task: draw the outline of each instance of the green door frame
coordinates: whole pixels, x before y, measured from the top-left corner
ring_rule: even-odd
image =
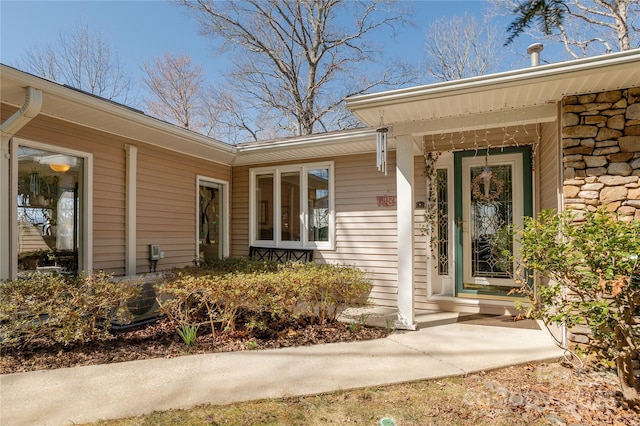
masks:
[[[489,151],[489,156],[498,156],[502,154],[522,154],[523,193],[523,210],[524,216],[532,216],[533,212],[532,183],[532,146],[519,147],[491,148]],[[482,150],[464,151],[454,152],[454,208],[455,224],[462,223],[463,218],[462,179],[462,162],[463,158],[487,155],[487,149]],[[454,234],[455,242],[455,285],[456,297],[463,287],[463,235],[459,227],[455,226]],[[490,295],[495,293],[484,292],[479,290],[465,290],[464,294],[485,294]]]

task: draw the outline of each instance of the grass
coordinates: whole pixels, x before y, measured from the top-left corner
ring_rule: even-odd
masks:
[[[363,425],[378,426],[382,418],[393,418],[398,426],[448,426],[452,425],[495,426],[538,426],[554,424],[637,426],[640,411],[620,404],[617,377],[609,371],[575,369],[558,362],[547,363],[542,362],[517,365],[461,377],[454,377],[386,386],[380,386],[308,396],[255,401],[219,406],[203,406],[185,410],[174,410],[125,419],[95,423],[100,426],[181,425],[278,426]]]
[[[241,403],[222,406],[207,406],[190,409],[154,413],[140,417],[96,423],[103,426],[162,425],[303,425],[307,426],[348,424],[361,425],[378,425],[383,416],[393,418],[398,426],[415,425],[537,425],[548,424],[541,420],[537,421],[529,416],[515,416],[511,409],[498,410],[487,415],[486,410],[478,410],[479,405],[485,406],[493,399],[489,391],[482,392],[483,383],[476,379],[454,377],[445,379],[337,392],[329,394]]]

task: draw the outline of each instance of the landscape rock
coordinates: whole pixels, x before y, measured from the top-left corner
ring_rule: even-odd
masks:
[[[606,102],[611,103],[616,102],[620,100],[622,96],[622,91],[620,90],[613,90],[615,91],[602,92],[597,95],[594,101],[598,103],[602,103]]]
[[[603,167],[600,167],[596,168],[591,168],[586,170],[587,177],[588,176],[599,176],[603,175],[607,173],[607,169]]]
[[[621,131],[613,129],[610,129],[606,127],[602,127],[604,128],[600,128],[596,137],[596,141],[601,141],[605,140],[616,139],[623,135]]]
[[[613,129],[620,130],[624,130],[625,128],[625,123],[626,121],[623,115],[616,115],[608,118],[607,123],[607,127]]]
[[[563,137],[576,138],[591,138],[595,137],[598,133],[598,127],[596,126],[576,125],[578,126],[567,127],[563,129],[562,134]]]
[[[608,186],[612,186],[623,185],[630,183],[638,182],[638,178],[631,176],[626,177],[620,176],[598,176],[598,181]]]
[[[630,120],[640,119],[640,103],[636,103],[636,104],[629,105],[626,110],[625,119]]]
[[[633,170],[632,166],[627,163],[611,163],[608,168],[607,170],[608,174],[613,175],[624,176],[630,176]]]
[[[606,158],[602,156],[583,156],[582,160],[583,159],[588,169],[589,168],[596,167],[600,167],[606,165],[608,162]]]
[[[640,152],[640,136],[624,136],[619,138],[619,144],[621,152]]]
[[[601,202],[605,203],[624,200],[626,199],[628,193],[628,189],[624,187],[605,187],[599,192]]]

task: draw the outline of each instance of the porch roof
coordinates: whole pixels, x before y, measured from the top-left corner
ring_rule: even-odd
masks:
[[[361,128],[357,129],[344,130],[319,134],[247,143],[237,145],[238,156],[232,165],[242,165],[279,162],[347,155],[373,152],[376,148],[376,130],[369,128]],[[389,149],[395,149],[395,140],[390,138]]]
[[[444,129],[467,130],[478,128],[551,121],[558,117],[557,103],[565,96],[607,91],[640,85],[640,48],[629,51],[476,77],[460,80],[414,87],[346,98],[347,107],[368,126],[378,126],[382,115],[386,125],[392,125],[394,135],[406,134],[421,135],[440,132]]]

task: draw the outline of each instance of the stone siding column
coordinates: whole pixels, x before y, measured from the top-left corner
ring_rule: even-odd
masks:
[[[562,133],[564,176],[564,205],[566,209],[577,211],[579,221],[581,211],[593,211],[602,206],[611,212],[616,212],[624,221],[640,220],[640,87],[628,89],[576,96],[568,96],[563,100]]]

